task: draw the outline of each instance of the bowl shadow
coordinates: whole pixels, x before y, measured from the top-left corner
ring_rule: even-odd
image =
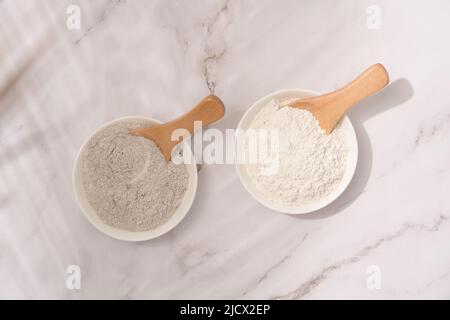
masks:
[[[366,99],[360,103],[358,107],[352,109],[347,113],[354,127],[358,142],[358,161],[354,176],[348,187],[339,198],[327,206],[321,209],[307,214],[294,216],[295,218],[304,219],[323,219],[335,215],[349,206],[364,192],[372,169],[372,145],[368,134],[364,127],[364,122],[376,115],[393,108],[409,100],[413,96],[414,91],[409,80],[402,78],[393,82],[379,93]]]

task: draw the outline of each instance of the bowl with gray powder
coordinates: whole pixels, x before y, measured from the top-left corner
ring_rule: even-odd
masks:
[[[171,161],[166,162],[158,147],[150,140],[128,134],[129,130],[159,124],[160,122],[150,118],[134,116],[117,119],[104,125],[95,132],[81,148],[75,163],[73,175],[73,182],[75,194],[81,208],[86,217],[97,229],[114,238],[129,241],[144,241],[160,236],[173,228],[182,220],[189,210],[193,202],[197,187],[197,168],[192,154],[188,155],[192,160],[187,163],[176,164]],[[183,152],[190,152],[189,148],[182,148]]]
[[[328,135],[320,127],[319,123],[309,111],[288,107],[278,107],[283,103],[290,100],[314,96],[319,94],[312,91],[300,89],[291,89],[274,92],[260,99],[249,108],[242,118],[237,129],[246,133],[244,147],[245,159],[236,163],[237,171],[241,181],[246,189],[255,199],[268,208],[281,212],[292,214],[305,214],[321,209],[329,204],[339,197],[350,183],[356,168],[358,153],[357,139],[352,125],[348,117],[344,116],[332,133]]]

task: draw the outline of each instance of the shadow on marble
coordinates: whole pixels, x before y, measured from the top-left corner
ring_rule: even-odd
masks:
[[[15,163],[19,157],[24,155],[37,149],[43,150],[45,148],[49,145],[49,142],[46,133],[50,133],[57,132],[55,128],[57,128],[56,124],[42,129],[39,129],[32,131],[24,137],[19,140],[13,144],[1,148],[0,157],[0,169],[2,169],[6,164],[11,163],[9,164]]]
[[[49,46],[50,38],[43,40],[29,55],[28,59],[17,67],[4,84],[0,84],[0,117],[3,117],[9,110],[14,103],[5,102],[6,98],[13,92],[17,85],[32,67],[37,60],[42,57],[45,51]],[[14,97],[11,98],[14,99]]]
[[[10,198],[6,195],[4,195],[0,194],[0,209],[2,209],[6,207],[10,202]]]
[[[372,147],[369,135],[364,127],[364,122],[372,117],[395,107],[411,99],[414,93],[410,82],[404,77],[393,82],[381,92],[361,102],[359,106],[351,109],[348,113],[354,127],[357,136],[359,151],[357,167],[353,178],[350,184],[343,194],[334,202],[324,208],[309,214],[296,216],[295,218],[304,219],[320,219],[329,217],[335,215],[349,206],[363,193],[365,192],[365,188],[369,179],[372,167]]]

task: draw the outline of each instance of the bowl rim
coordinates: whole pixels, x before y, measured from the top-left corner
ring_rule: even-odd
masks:
[[[131,242],[147,241],[163,235],[175,228],[184,218],[190,210],[195,199],[198,187],[198,175],[197,164],[190,148],[183,148],[190,151],[191,163],[185,164],[189,175],[189,180],[188,189],[186,191],[182,201],[171,217],[166,222],[155,228],[145,231],[140,231],[136,232],[123,230],[110,226],[98,219],[94,219],[91,215],[96,215],[94,208],[86,208],[81,199],[81,192],[85,192],[83,187],[78,185],[78,173],[80,169],[81,157],[89,141],[97,134],[113,124],[129,120],[143,120],[153,122],[158,125],[164,122],[150,117],[135,115],[121,117],[116,118],[101,125],[86,138],[78,151],[72,169],[72,187],[76,201],[84,216],[98,231],[114,239]],[[185,209],[183,213],[177,216],[176,213],[183,204],[185,204]],[[191,196],[186,198],[189,192]],[[177,219],[173,220],[176,215]]]
[[[354,128],[348,116],[344,115],[340,122],[345,123],[346,127],[345,135],[349,150],[349,157],[344,175],[340,183],[328,196],[318,200],[310,202],[300,207],[282,205],[273,202],[252,190],[253,184],[248,177],[244,176],[246,172],[245,164],[237,163],[235,165],[238,176],[241,183],[249,194],[257,201],[265,207],[278,212],[294,215],[309,214],[324,208],[332,203],[343,194],[349,185],[353,178],[355,173],[359,156],[358,153],[358,142]],[[249,128],[243,128],[244,123],[256,108],[262,108],[262,103],[281,95],[287,95],[295,93],[304,94],[316,96],[321,94],[313,90],[298,88],[288,88],[274,91],[260,98],[249,107],[241,118],[237,126],[237,131],[241,130],[245,131]]]

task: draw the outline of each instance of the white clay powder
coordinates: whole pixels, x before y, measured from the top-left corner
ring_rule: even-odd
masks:
[[[164,223],[169,219],[180,204],[186,190],[189,178],[185,164],[176,165],[170,161],[167,163],[156,145],[151,141],[142,137],[132,136],[128,134],[129,129],[150,125],[144,121],[135,121],[129,120],[108,127],[97,134],[89,141],[82,158],[82,176],[86,197],[100,219],[110,226],[129,231],[146,231],[154,228]]]
[[[258,113],[250,125],[250,129],[272,129],[279,130],[278,149],[278,169],[269,175],[265,169],[267,161],[259,158],[257,164],[247,164],[246,169],[253,183],[260,192],[271,201],[283,205],[296,206],[325,197],[335,189],[342,179],[345,171],[348,151],[342,127],[338,125],[328,136],[314,117],[309,111],[288,107],[279,108],[279,101],[272,101]],[[265,143],[258,140],[258,144]]]

